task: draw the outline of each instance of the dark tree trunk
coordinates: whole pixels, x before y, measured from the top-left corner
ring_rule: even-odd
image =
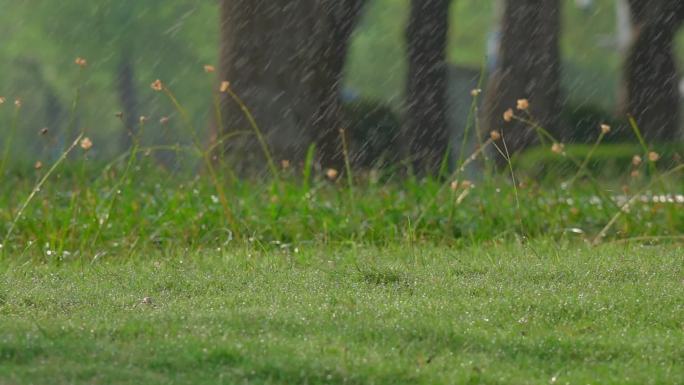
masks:
[[[276,161],[282,159],[297,161],[301,159],[311,139],[307,128],[309,121],[316,111],[316,102],[311,92],[315,74],[309,72],[310,64],[308,54],[311,50],[315,18],[311,11],[314,0],[221,0],[221,38],[220,71],[221,80],[230,81],[231,87],[244,101],[255,117],[260,129],[264,134]],[[240,170],[262,169],[265,164],[263,154],[254,137],[250,134],[227,142],[227,155],[236,160]],[[221,124],[224,132],[243,131],[252,132],[252,128],[241,109],[227,94],[223,94],[221,104],[223,118]]]
[[[320,165],[325,168],[333,168],[341,170],[344,164],[341,139],[339,130],[347,128],[340,98],[346,60],[352,34],[360,18],[366,0],[320,0],[319,5],[319,12],[317,32],[323,44],[319,45],[319,52],[315,55],[320,59],[311,61],[318,69],[311,69],[318,74],[315,91],[318,95],[319,104],[311,126],[317,143]]]
[[[448,130],[446,114],[447,94],[447,74],[446,51],[450,0],[411,0],[410,17],[406,33],[408,56],[408,74],[406,96],[406,120],[403,138],[407,141],[405,145],[414,170],[418,174],[436,174],[448,150]]]
[[[119,66],[117,76],[117,89],[123,115],[123,121],[125,128],[121,140],[121,146],[125,149],[130,147],[132,142],[132,136],[137,129],[138,119],[138,104],[135,83],[134,66],[128,54],[123,52]]]
[[[231,86],[253,113],[271,148],[276,159],[286,159],[296,162],[302,160],[308,145],[317,141],[321,161],[324,167],[340,166],[339,129],[344,127],[339,100],[339,88],[349,40],[364,1],[360,0],[335,1],[331,0],[221,0],[221,34],[220,77],[231,82]],[[221,126],[224,132],[239,130],[252,131],[241,110],[228,95],[223,95],[221,103],[222,117]],[[227,146],[227,152],[242,150],[239,156],[242,164],[258,167],[263,158],[253,139]]]
[[[523,123],[516,121],[506,122],[502,116],[509,107],[515,109],[517,99],[528,99],[530,103],[529,112],[540,125],[562,138],[566,136],[559,127],[559,120],[561,109],[561,67],[559,45],[559,39],[561,24],[559,0],[506,0],[501,27],[501,37],[499,51],[499,61],[488,83],[484,102],[482,128],[486,131],[498,130],[503,133],[507,148],[511,154],[521,151],[533,144],[537,136],[534,130]]]
[[[633,43],[628,53],[625,64],[626,112],[634,117],[646,141],[667,141],[678,137],[680,99],[679,79],[674,50],[674,41],[676,33],[682,22],[684,5],[681,1],[660,0],[647,2],[638,0],[630,0],[630,4],[634,29]]]

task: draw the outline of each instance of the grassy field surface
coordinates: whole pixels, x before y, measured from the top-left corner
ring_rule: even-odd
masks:
[[[207,122],[213,121],[217,81],[201,68],[217,61],[216,5],[212,2],[164,0],[165,13],[143,12],[133,26],[104,12],[126,2],[63,2],[57,15],[52,1],[4,2],[6,25],[26,20],[24,27],[6,30],[10,45],[0,53],[0,79],[7,102],[0,112],[0,309],[0,385],[69,384],[684,384],[684,158],[681,144],[647,145],[636,123],[606,121],[581,127],[582,143],[560,143],[524,109],[513,114],[540,138],[540,146],[519,157],[498,146],[498,131],[483,139],[474,151],[430,178],[412,173],[411,156],[381,169],[355,164],[344,142],[345,169],[325,169],[316,164],[316,147],[310,146],[305,159],[277,159],[264,144],[257,150],[263,158],[244,170],[237,158],[215,156],[232,135],[204,143]],[[567,111],[588,107],[567,119],[614,110],[622,60],[610,39],[615,25],[613,0],[597,0],[594,8],[582,12],[569,1],[564,8],[563,83]],[[406,78],[404,37],[408,0],[374,0],[370,3],[351,46],[344,84],[369,107],[380,101],[401,112]],[[492,1],[458,0],[452,8],[448,55],[451,64],[480,69],[495,15]],[[134,64],[142,118],[137,129],[123,127],[112,79],[118,79],[119,49],[103,42],[125,42],[124,35],[136,41],[159,41],[159,47],[121,45]],[[479,132],[477,109],[480,93],[474,92],[468,133]],[[264,136],[257,122],[243,135]],[[88,67],[71,64],[76,56],[88,58]],[[677,42],[678,56],[684,55],[684,33]],[[162,36],[138,34],[142,31],[166,31]],[[129,131],[131,145],[117,143]],[[90,30],[105,31],[94,41]],[[496,159],[506,159],[506,167],[496,167]],[[51,36],[64,36],[57,45]]]
[[[489,242],[476,247],[457,248],[422,246],[407,242],[393,247],[315,246],[264,252],[240,247],[196,253],[139,253],[127,259],[95,258],[92,263],[25,263],[7,260],[0,267],[0,384],[181,384],[589,384],[684,384],[684,265],[680,248],[670,246],[605,245],[593,248],[576,244],[537,240],[526,244]]]

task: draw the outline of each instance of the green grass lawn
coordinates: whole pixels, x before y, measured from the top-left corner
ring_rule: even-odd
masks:
[[[0,170],[0,384],[170,384],[264,383],[281,384],[684,384],[684,261],[680,245],[684,238],[684,197],[681,192],[683,164],[676,145],[664,149],[646,146],[601,147],[602,133],[593,146],[570,146],[559,154],[550,149],[556,139],[544,131],[549,142],[523,159],[515,158],[505,170],[494,167],[490,139],[462,165],[435,177],[422,177],[402,169],[317,170],[313,146],[303,163],[280,162],[264,150],[270,172],[240,176],[231,160],[211,159],[212,150],[201,145],[153,145],[137,134],[131,148],[105,165],[95,156],[101,141],[77,140],[67,147],[42,139],[41,158],[20,162],[21,146],[5,143]],[[7,137],[21,131],[18,106]],[[49,160],[48,151],[60,151],[61,157]]]
[[[684,384],[684,266],[681,251],[675,246],[609,245],[591,248],[574,243],[536,241],[523,245],[489,243],[463,249],[404,243],[382,248],[305,246],[266,252],[241,247],[197,253],[142,252],[126,260],[103,256],[90,263],[3,262],[0,277],[0,384],[165,384],[176,383],[199,384],[416,384]],[[151,304],[140,303],[144,297],[151,297]]]
[[[159,49],[135,58],[137,85],[144,89],[140,111],[150,118],[147,127],[142,122],[131,147],[120,153],[115,139],[123,134],[111,81],[118,55],[111,44],[92,44],[91,28],[112,32],[97,42],[118,41],[120,33],[99,26],[105,20],[135,36],[137,30],[113,17],[93,17],[108,7],[73,0],[59,15],[87,16],[73,30],[69,16],[45,29],[44,14],[54,19],[52,3],[19,5],[6,1],[12,20],[31,20],[20,32],[8,30],[12,43],[0,56],[0,77],[8,102],[20,96],[28,109],[7,103],[0,117],[0,137],[6,139],[0,150],[0,385],[54,384],[684,384],[684,201],[681,146],[603,145],[598,126],[587,132],[596,144],[570,145],[560,154],[550,151],[555,139],[497,169],[490,139],[463,164],[434,178],[414,175],[403,164],[380,170],[327,170],[316,168],[314,146],[304,162],[275,159],[264,149],[270,174],[256,162],[248,177],[240,174],[231,159],[213,159],[214,149],[190,138],[196,127],[205,128],[212,109],[210,82],[201,65],[216,62],[215,4],[196,5],[179,24],[173,14],[140,15],[140,26],[174,37],[179,30],[151,27],[170,20],[184,31]],[[350,50],[346,84],[366,98],[377,99],[401,110],[405,69],[403,39],[408,0],[376,0],[371,2]],[[564,83],[567,100],[613,109],[621,59],[603,43],[613,28],[612,0],[600,0],[591,12],[582,13],[568,1],[564,10]],[[454,2],[448,52],[450,63],[479,68],[494,15],[491,1],[461,0]],[[168,81],[187,108],[171,100],[151,99],[149,85],[156,77]],[[77,71],[71,61],[78,55],[89,59],[89,72]],[[88,142],[64,141],[62,130],[88,136]],[[44,37],[65,35],[75,35],[55,45]],[[170,127],[158,119],[170,115]],[[681,57],[684,39],[677,40]]]

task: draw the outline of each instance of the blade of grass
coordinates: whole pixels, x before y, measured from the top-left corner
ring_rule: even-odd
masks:
[[[302,184],[305,195],[310,189],[311,178],[313,171],[314,162],[315,156],[315,152],[316,148],[315,143],[311,143],[308,148],[305,159],[303,173],[303,179]]]
[[[67,157],[72,150],[76,147],[83,136],[81,133],[68,148],[61,155],[57,160],[34,187],[23,203],[12,221],[3,241],[3,245],[6,245],[11,236],[14,229],[17,223],[20,219],[23,213],[36,195],[49,178],[59,166]]]
[[[604,238],[609,230],[622,215],[643,193],[647,191],[655,184],[660,180],[658,179],[653,180],[646,186],[633,195],[627,202],[623,204],[610,220],[603,228],[594,239],[591,243],[592,245],[596,245],[600,244],[602,238]],[[684,169],[684,165],[680,165],[676,167],[663,174],[663,176],[667,176],[675,174],[680,171]]]
[[[344,128],[339,130],[343,146],[343,152],[344,158],[347,177],[348,187],[348,191],[352,212],[355,212],[355,207],[353,181],[353,177],[351,165],[349,157],[349,151]]]

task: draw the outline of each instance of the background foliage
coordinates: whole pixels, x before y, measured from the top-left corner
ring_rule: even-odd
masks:
[[[121,108],[116,91],[117,67],[123,55],[131,55],[141,113],[156,119],[173,112],[154,100],[148,86],[153,79],[162,78],[173,88],[200,127],[207,127],[211,102],[207,75],[202,72],[202,65],[217,62],[218,24],[217,2],[195,0],[103,1],[70,0],[57,3],[49,0],[0,0],[0,34],[3,38],[3,47],[0,51],[0,95],[24,100],[24,116],[21,121],[21,139],[27,147],[36,149],[34,133],[45,125],[56,130],[63,129],[77,81],[77,71],[68,70],[74,58],[80,56],[87,58],[90,66],[82,92],[82,99],[95,103],[84,103],[78,114],[78,128],[87,127],[96,142],[117,144],[111,138],[121,134],[121,123],[112,116]],[[612,0],[598,0],[590,11],[578,9],[572,1],[565,1],[562,49],[564,64],[564,86],[568,101],[567,108],[588,107],[611,113],[616,109],[620,75],[620,55],[614,48],[615,12]],[[372,0],[353,40],[347,72],[347,86],[355,94],[391,104],[395,110],[400,110],[405,74],[403,35],[408,11],[408,0]],[[452,64],[480,69],[485,57],[488,34],[495,29],[494,1],[461,0],[454,2],[448,55]],[[181,141],[190,139],[172,120],[169,131]],[[122,150],[113,145],[97,147],[98,153],[112,155]],[[7,126],[12,115],[3,111],[0,115],[0,125]],[[679,38],[679,58],[684,57],[684,39]]]

